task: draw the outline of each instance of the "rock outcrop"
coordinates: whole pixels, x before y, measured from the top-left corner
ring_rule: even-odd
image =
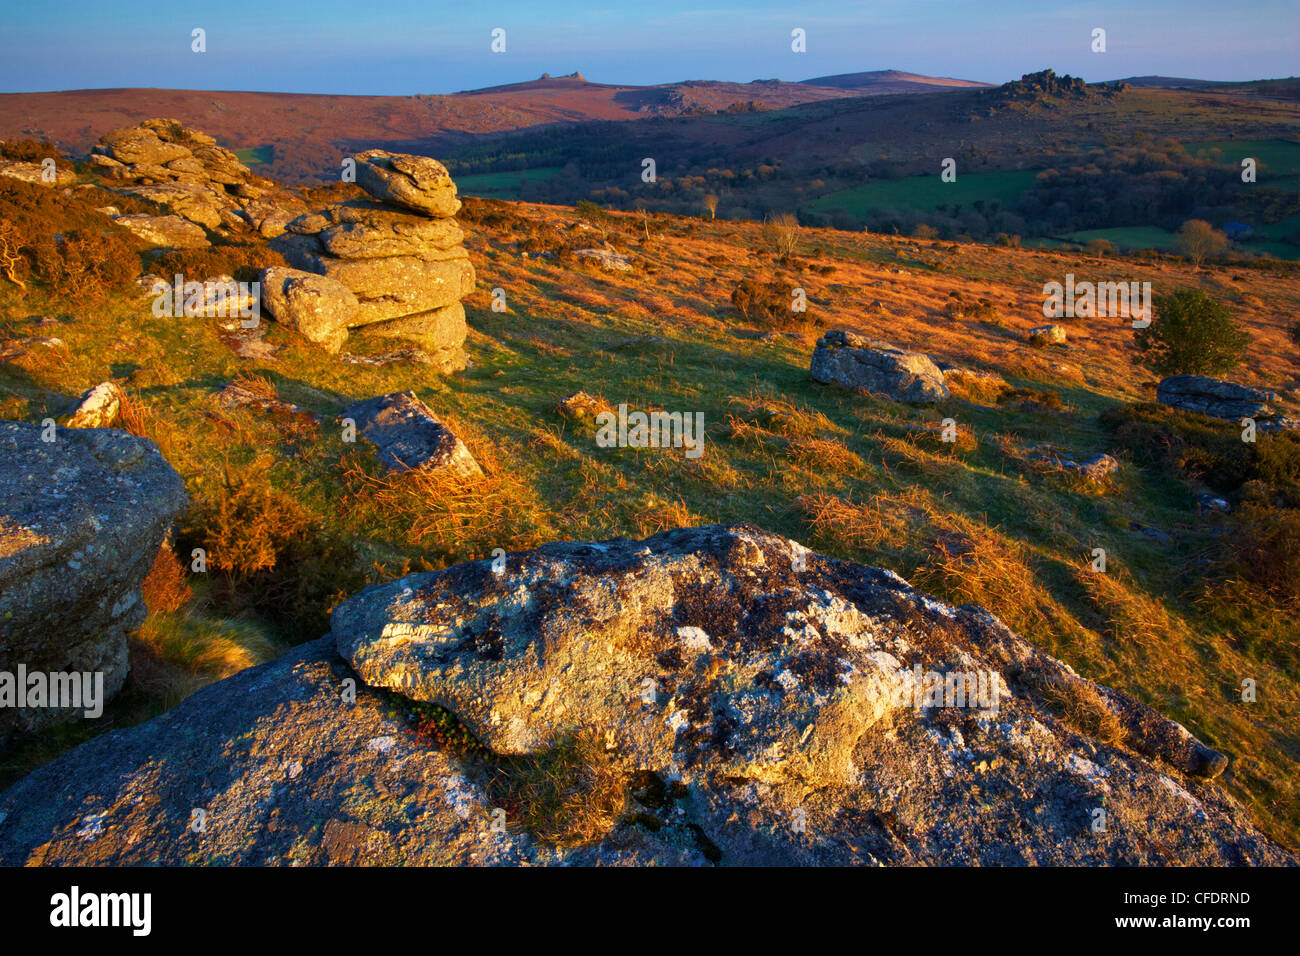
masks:
[[[461,300],[474,289],[475,272],[463,243],[463,232],[453,217],[460,207],[453,181],[439,162],[428,158],[373,150],[357,155],[357,183],[375,198],[348,201],[296,218],[287,225],[288,233],[271,243],[291,266],[335,280],[353,292],[359,304],[347,323],[354,333],[370,337],[403,339],[422,348],[442,372],[465,368],[463,345],[467,329]]]
[[[330,637],[205,689],[154,722],[94,739],[0,795],[0,864],[240,863],[1079,864],[1281,864],[1296,860],[1253,828],[1244,810],[1211,781],[1227,761],[1176,724],[1124,695],[1089,682],[1019,638],[979,606],[950,607],[920,593],[889,572],[823,557],[747,524],[670,531],[639,542],[562,543],[404,578],[360,592],[334,610]],[[544,753],[574,732],[594,734],[626,779],[628,812],[582,847],[560,853],[511,820],[494,829],[496,766]],[[471,752],[449,750],[415,732],[401,699],[447,707],[483,746]],[[1080,711],[1103,715],[1113,731],[1101,739],[1070,721]],[[188,826],[197,807],[208,815],[202,832]]]
[[[89,160],[106,178],[124,183],[117,191],[161,204],[200,229],[232,233],[256,230],[267,239],[282,234],[288,221],[306,209],[305,204],[272,181],[255,175],[233,152],[218,145],[213,137],[172,119],[149,119],[137,126],[116,130],[101,138]],[[128,217],[111,217],[152,243],[182,247],[181,243],[156,241],[183,237],[175,227],[149,229],[144,216],[124,222]]]
[[[1279,415],[1271,403],[1277,402],[1277,395],[1270,391],[1200,375],[1176,375],[1161,380],[1157,387],[1157,400],[1166,406],[1229,421],[1237,422],[1244,418],[1255,419],[1261,429],[1299,427],[1300,423],[1294,422]]]
[[[355,424],[357,433],[375,445],[379,459],[389,470],[442,472],[467,478],[482,474],[481,468],[461,439],[435,417],[431,410],[411,392],[384,395],[354,403],[341,412],[340,419],[351,419]]]
[[[174,517],[185,507],[187,498],[182,481],[150,442],[117,430],[57,428],[50,442],[42,425],[0,421],[0,672],[14,674],[21,665],[27,673],[102,673],[104,695],[111,696],[121,687],[128,670],[126,635],[142,623],[145,612],[138,590]],[[16,707],[10,702],[0,708],[0,746],[10,737],[79,715],[78,708]]]
[[[863,390],[899,401],[911,403],[927,403],[947,399],[949,395],[942,372],[927,355],[902,349],[888,343],[873,340],[849,331],[833,330],[824,334],[815,347],[810,369],[811,377],[818,382]]]

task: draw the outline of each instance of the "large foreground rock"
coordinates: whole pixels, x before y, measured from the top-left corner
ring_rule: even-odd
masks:
[[[331,637],[203,690],[166,716],[85,744],[0,795],[0,863],[548,863],[899,864],[1278,864],[1295,860],[1254,830],[1242,808],[1206,779],[1223,760],[1173,723],[1121,694],[1093,685],[1019,639],[981,608],[943,606],[889,573],[808,553],[783,538],[742,524],[672,531],[641,541],[559,544],[508,555],[499,574],[487,559],[366,589],[334,611]],[[597,732],[624,769],[633,799],[626,817],[588,847],[559,856],[522,831],[492,832],[492,781],[502,754],[541,751],[574,729]],[[464,760],[412,733],[403,715],[369,684],[450,707],[494,754]],[[914,667],[924,673],[983,673],[998,686],[996,705],[944,706],[912,697]],[[1120,730],[1117,743],[1094,739],[1061,716],[1084,699],[1109,713]]]
[[[104,429],[56,429],[54,442],[43,442],[41,425],[0,421],[0,672],[14,673],[20,664],[29,672],[101,672],[107,696],[121,688],[128,669],[126,634],[142,623],[145,613],[139,594],[139,586],[152,565],[168,527],[188,500],[181,480],[152,443],[120,431]],[[0,708],[0,746],[12,736],[79,715],[81,710]]]
[[[949,395],[941,370],[927,355],[902,349],[888,343],[873,340],[849,331],[833,330],[824,334],[817,344],[811,361],[810,374],[814,381],[867,391],[904,402],[925,403],[947,399]]]

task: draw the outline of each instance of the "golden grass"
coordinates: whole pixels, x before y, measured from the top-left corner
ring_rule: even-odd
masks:
[[[506,809],[507,826],[514,820],[543,842],[562,847],[586,846],[597,842],[609,833],[627,811],[631,778],[614,753],[607,749],[603,740],[594,732],[577,732],[563,737],[547,750],[534,754],[502,758],[488,785],[494,799]]]

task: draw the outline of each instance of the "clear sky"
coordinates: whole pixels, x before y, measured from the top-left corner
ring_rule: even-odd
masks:
[[[1046,66],[1093,81],[1148,74],[1232,80],[1300,75],[1300,0],[1078,0],[933,0],[780,2],[541,0],[502,3],[497,0],[204,0],[0,0],[0,92],[136,87],[368,94],[444,93],[578,71],[594,82],[648,84],[687,79],[805,79],[822,75],[889,68],[1000,83]],[[807,31],[807,53],[792,53],[789,34],[796,26]],[[1107,53],[1091,53],[1091,33],[1096,26],[1107,30]],[[506,29],[506,53],[490,52],[491,30]],[[207,53],[191,52],[191,30],[206,29]]]

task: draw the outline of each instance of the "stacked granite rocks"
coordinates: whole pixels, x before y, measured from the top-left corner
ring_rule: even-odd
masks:
[[[395,338],[413,342],[428,353],[434,365],[444,372],[464,369],[465,313],[460,301],[474,289],[475,272],[463,243],[463,232],[453,218],[461,206],[454,183],[443,164],[426,157],[372,150],[356,155],[356,183],[373,198],[348,200],[290,221],[285,235],[271,242],[293,268],[334,281],[356,296],[356,309],[338,309],[333,328],[316,333],[321,345],[336,352],[348,330],[366,337]]]

